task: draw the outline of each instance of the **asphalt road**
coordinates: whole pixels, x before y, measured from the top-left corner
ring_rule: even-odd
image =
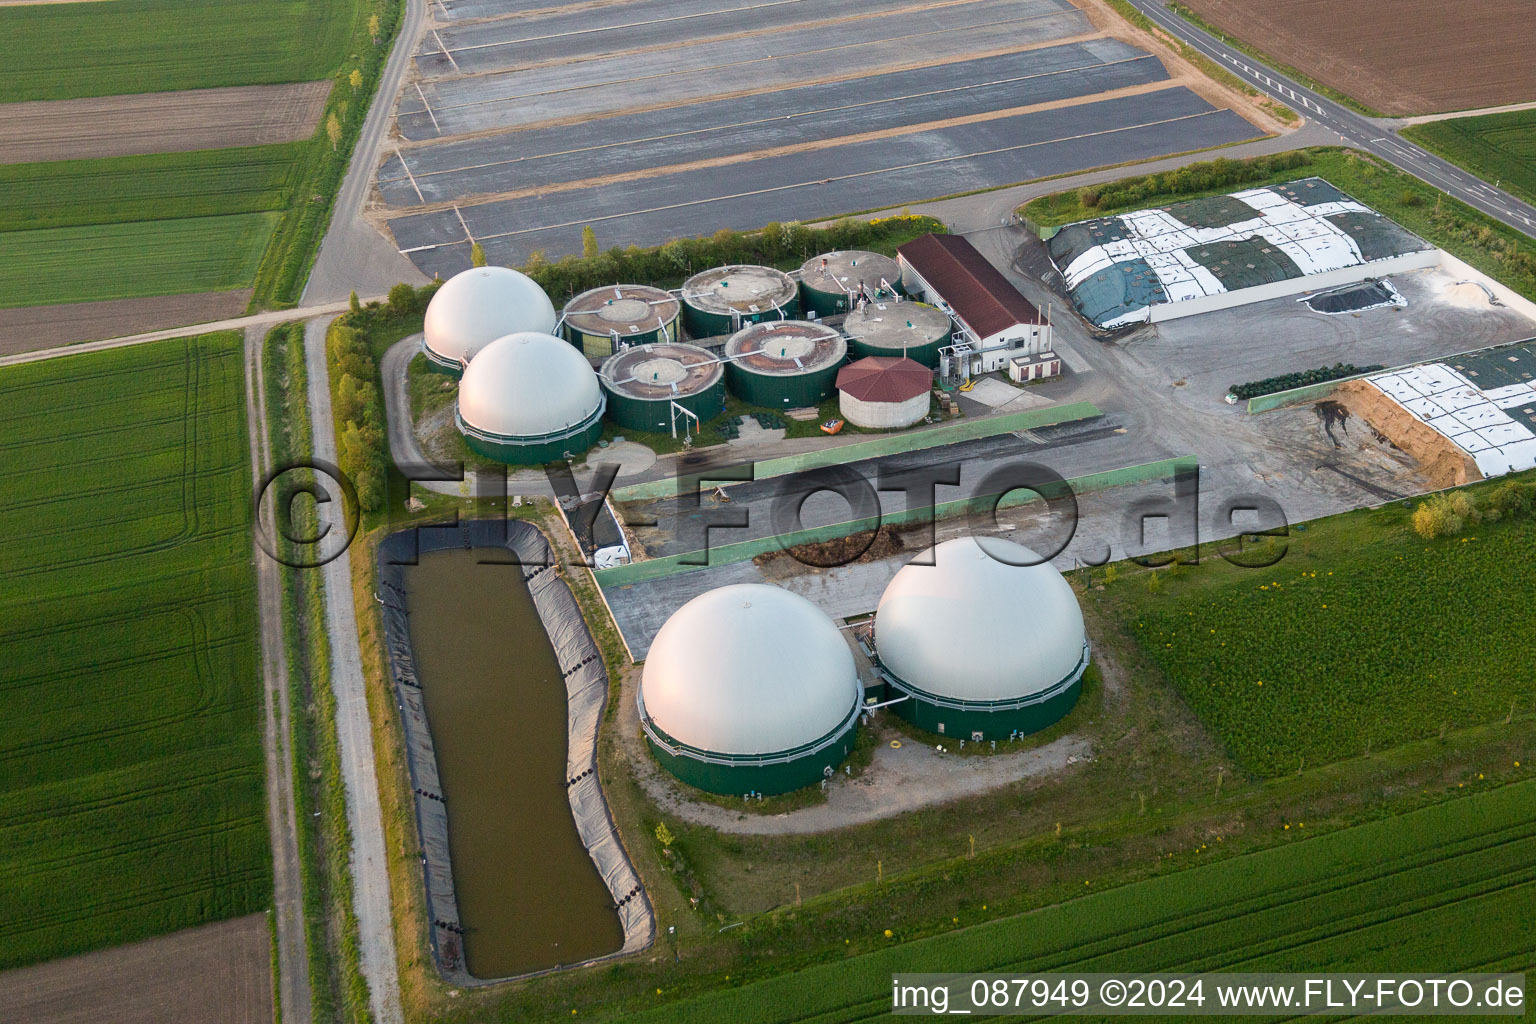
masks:
[[[1229,46],[1169,10],[1158,0],[1129,0],[1133,5],[1160,27],[1204,53],[1218,64],[1282,103],[1301,108],[1301,113],[1339,135],[1342,141],[1381,158],[1522,233],[1536,237],[1536,208],[1481,180],[1396,134],[1397,121],[1371,118],[1358,113],[1310,89]]]
[[[347,299],[352,290],[362,294],[383,294],[397,282],[426,283],[427,278],[362,216],[363,204],[380,159],[381,148],[390,128],[393,107],[423,22],[427,0],[406,0],[405,16],[352,155],[345,178],[333,208],[332,218],[300,300],[300,305],[312,305]]]

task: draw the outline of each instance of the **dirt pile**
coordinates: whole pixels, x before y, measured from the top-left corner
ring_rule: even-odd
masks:
[[[1484,479],[1474,460],[1438,431],[1413,415],[1375,386],[1363,380],[1345,382],[1333,392],[1332,399],[1366,422],[1390,442],[1414,458],[1420,465],[1421,471],[1436,489],[1460,485]]]
[[[888,526],[882,526],[875,531],[863,531],[823,542],[809,543],[763,553],[753,557],[754,564],[760,567],[768,566],[776,561],[792,559],[806,565],[828,568],[880,560],[905,551],[905,545],[900,533]]]

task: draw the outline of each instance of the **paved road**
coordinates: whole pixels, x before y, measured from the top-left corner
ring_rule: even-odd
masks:
[[[406,0],[405,16],[352,155],[347,173],[333,208],[332,219],[301,298],[301,303],[312,304],[346,299],[351,291],[381,293],[399,281],[422,285],[428,279],[361,215],[392,118],[394,103],[422,30],[427,0]]]
[[[265,724],[264,740],[268,814],[274,864],[274,903],[276,916],[277,960],[282,1024],[308,1024],[313,1019],[302,897],[302,875],[298,853],[292,781],[295,777],[291,739],[288,676],[278,563],[257,547],[255,555],[264,686]],[[270,469],[272,461],[261,356],[266,328],[252,325],[245,330],[246,403],[253,481],[260,481]]]
[[[1204,53],[1220,65],[1284,104],[1301,108],[1302,113],[1333,132],[1350,145],[1373,154],[1525,234],[1536,237],[1536,209],[1401,137],[1392,128],[1399,122],[1366,117],[1302,85],[1229,46],[1164,7],[1162,0],[1129,0],[1132,4],[1161,28]]]
[[[352,870],[363,974],[369,987],[375,1024],[403,1024],[396,960],[390,888],[373,745],[352,588],[350,554],[347,550],[324,566],[327,630],[331,645],[331,683],[336,700],[338,741],[353,843]],[[330,317],[320,317],[307,322],[305,339],[314,458],[336,463],[337,455],[325,356],[325,333]],[[322,518],[340,516],[342,502],[334,501],[318,505]],[[343,523],[332,521],[332,529],[344,529]]]

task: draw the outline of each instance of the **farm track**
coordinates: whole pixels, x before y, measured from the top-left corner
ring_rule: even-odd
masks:
[[[337,735],[353,845],[351,866],[362,972],[367,983],[375,1024],[403,1024],[390,885],[372,732],[353,595],[350,552],[345,550],[323,567],[327,631],[331,646],[331,684],[335,694]],[[313,434],[313,458],[336,463],[337,453],[324,338],[331,317],[320,317],[305,324],[305,351],[309,390],[308,401]],[[338,501],[319,506],[323,518],[340,514]],[[327,518],[331,529],[342,529],[345,525]]]
[[[279,564],[254,542],[255,524],[253,539],[264,688],[264,751],[266,770],[268,820],[273,855],[275,935],[282,1024],[308,1024],[314,1017],[304,916],[302,867],[298,847],[294,791],[295,771],[289,696],[290,692]],[[249,437],[252,481],[262,481],[273,468],[262,354],[266,333],[263,327],[248,327],[244,332],[246,400],[246,417]],[[271,496],[265,503],[270,521],[274,522]]]

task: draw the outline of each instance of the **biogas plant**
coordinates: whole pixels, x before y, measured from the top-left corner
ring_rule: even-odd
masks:
[[[692,274],[675,290],[622,282],[577,293],[559,311],[534,280],[508,267],[479,267],[461,272],[440,285],[427,308],[420,347],[427,368],[461,378],[453,421],[470,449],[481,457],[519,466],[580,459],[609,428],[680,439],[684,446],[735,402],[752,416],[796,412],[803,419],[826,419],[823,430],[893,431],[918,425],[952,409],[940,396],[982,373],[1004,370],[1018,382],[1042,379],[1061,371],[1050,345],[1050,324],[961,237],[924,236],[894,256],[844,249],[813,256],[790,273],[766,266],[728,265]],[[817,408],[836,397],[836,416]]]
[[[1018,738],[1047,728],[1067,714],[1077,701],[1091,650],[1076,597],[1062,575],[1027,547],[1000,538],[963,536],[943,542],[917,555],[894,575],[880,600],[870,634],[849,636],[807,598],[768,584],[732,584],[702,593],[674,612],[655,636],[646,659],[635,703],[649,748],[668,771],[695,787],[724,795],[779,794],[833,777],[852,748],[860,722],[879,709],[888,708],[932,737],[974,742]],[[861,681],[855,654],[874,655],[874,680]]]

